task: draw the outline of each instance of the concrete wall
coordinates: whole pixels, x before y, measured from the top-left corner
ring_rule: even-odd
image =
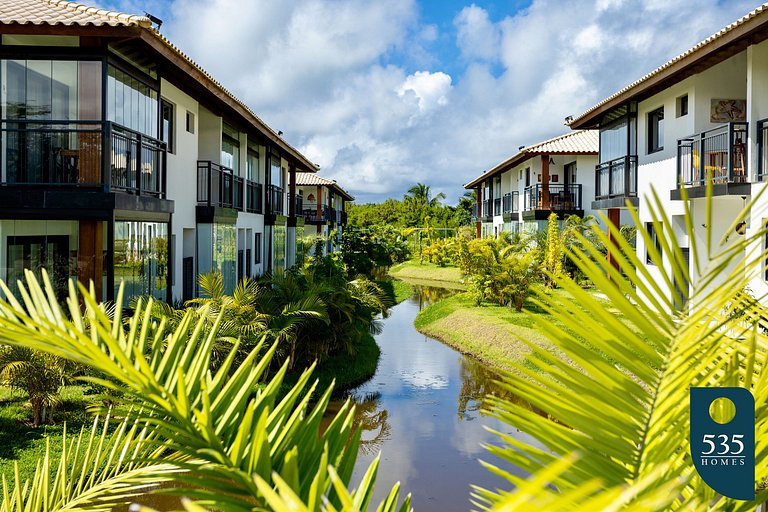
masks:
[[[182,275],[182,258],[190,255],[196,258],[195,251],[190,251],[189,244],[185,250],[184,239],[190,237],[189,230],[195,231],[196,227],[195,209],[197,202],[197,170],[199,129],[196,125],[193,134],[186,130],[186,116],[188,111],[194,114],[196,124],[200,119],[198,103],[188,95],[167,81],[161,80],[161,96],[174,105],[174,127],[175,151],[167,154],[167,198],[174,201],[174,212],[172,219],[171,239],[176,241],[172,249],[173,259],[172,295],[174,299],[181,299],[183,282]]]

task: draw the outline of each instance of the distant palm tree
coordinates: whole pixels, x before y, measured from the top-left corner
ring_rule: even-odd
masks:
[[[433,197],[431,197],[431,193],[430,186],[422,183],[417,183],[417,184],[409,188],[404,198],[405,202],[412,202],[417,205],[430,207],[430,208],[438,206],[446,197],[444,193],[439,193]]]

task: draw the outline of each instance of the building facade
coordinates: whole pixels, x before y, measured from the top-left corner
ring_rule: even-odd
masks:
[[[13,290],[26,269],[47,269],[57,293],[65,295],[68,278],[94,283],[98,297],[112,300],[121,282],[125,283],[127,296],[148,295],[167,301],[189,299],[197,294],[197,274],[215,270],[223,273],[226,291],[232,291],[238,278],[287,268],[296,260],[297,231],[304,225],[296,187],[297,172],[316,173],[317,167],[157,31],[148,18],[90,8],[71,2],[36,0],[10,0],[0,5],[0,123],[0,276]]]
[[[561,220],[570,215],[584,216],[592,214],[592,202],[594,198],[595,170],[598,148],[597,131],[585,130],[566,134],[528,147],[521,147],[518,153],[469,182],[464,187],[475,192],[476,200],[474,215],[478,237],[495,236],[502,232],[535,231],[545,225],[551,212],[557,213]]]
[[[745,218],[740,217],[741,210],[764,189],[768,167],[768,125],[768,100],[764,93],[768,88],[768,7],[762,6],[608,98],[570,122],[570,127],[598,129],[600,133],[600,150],[596,196],[593,208],[607,210],[611,219],[628,204],[637,206],[642,228],[655,240],[652,214],[646,206],[657,195],[664,212],[670,219],[691,279],[697,279],[691,249],[697,248],[704,259],[708,250],[707,229],[711,230],[712,241],[723,240],[723,250],[741,237],[765,226],[768,221],[768,198],[760,197]],[[637,236],[637,253],[652,278],[660,282],[671,273],[670,254],[663,254],[661,267],[652,261],[644,239]],[[670,301],[680,308],[686,302],[690,283],[675,280]],[[764,267],[759,275],[751,276],[750,289],[757,296],[768,294],[767,273]],[[723,275],[738,269],[748,255],[744,254],[723,271]],[[709,184],[713,195],[711,218],[706,213],[706,192]],[[694,220],[689,228],[684,220],[685,209],[689,208]],[[765,247],[755,250],[758,255]]]
[[[324,239],[323,254],[326,255],[338,251],[342,242],[343,232],[347,222],[346,203],[355,199],[334,181],[312,173],[297,173],[296,183],[302,203],[301,213],[304,221],[304,237],[306,241],[316,236]]]

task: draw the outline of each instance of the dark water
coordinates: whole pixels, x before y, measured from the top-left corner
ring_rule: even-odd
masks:
[[[353,485],[357,484],[370,463],[378,453],[382,453],[375,494],[376,504],[397,481],[401,482],[403,491],[412,493],[412,503],[417,512],[434,511],[461,511],[473,508],[470,502],[470,483],[491,489],[499,487],[509,490],[509,483],[490,473],[479,464],[478,458],[499,465],[514,473],[522,474],[517,468],[507,467],[504,462],[491,456],[481,445],[485,443],[498,443],[497,437],[484,428],[488,427],[532,443],[531,438],[487,415],[482,406],[484,395],[491,393],[504,396],[505,392],[493,382],[498,377],[478,361],[464,356],[447,346],[416,331],[412,323],[420,309],[443,292],[432,289],[418,290],[414,297],[394,307],[376,339],[382,351],[378,369],[372,380],[351,392],[352,396],[359,405],[364,441],[353,478]]]

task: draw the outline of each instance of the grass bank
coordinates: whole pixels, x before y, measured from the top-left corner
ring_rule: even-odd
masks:
[[[472,356],[495,368],[512,371],[515,363],[523,362],[531,350],[526,340],[559,356],[564,357],[543,335],[536,330],[535,319],[545,317],[548,322],[556,322],[548,314],[536,308],[530,303],[526,303],[527,312],[517,312],[511,308],[488,304],[477,307],[466,294],[458,294],[429,306],[420,312],[415,321],[415,327],[422,333],[437,339],[461,352]]]
[[[389,274],[393,277],[420,285],[426,285],[439,286],[447,288],[462,289],[466,289],[463,277],[457,267],[451,266],[441,267],[435,264],[414,260],[410,260],[394,266],[390,269]]]
[[[46,424],[36,427],[31,426],[32,418],[31,408],[24,392],[16,391],[0,385],[0,473],[12,479],[14,472],[14,462],[18,463],[20,474],[22,481],[33,476],[38,460],[45,455],[46,443],[50,443],[51,454],[59,454],[61,451],[65,421],[70,435],[77,435],[83,425],[90,425],[94,417],[85,410],[94,400],[94,396],[85,394],[88,389],[83,386],[73,385],[64,387],[61,393],[62,403],[53,410],[54,424]]]
[[[377,280],[376,282],[389,297],[393,304],[399,304],[413,295],[413,286],[410,284],[404,281],[396,279]]]

